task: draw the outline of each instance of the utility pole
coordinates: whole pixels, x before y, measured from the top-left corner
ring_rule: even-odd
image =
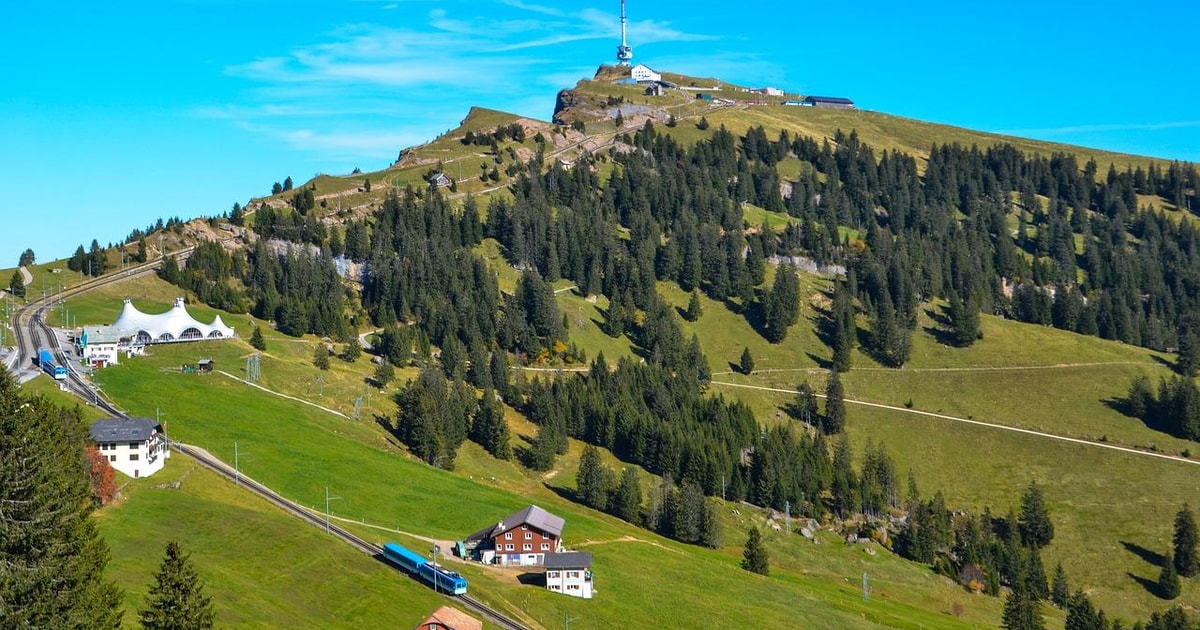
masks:
[[[791,533],[790,506],[790,500],[785,500],[785,518],[786,530],[789,535]]]
[[[339,500],[343,497],[334,496],[330,496],[328,485],[325,488],[326,522],[326,533],[330,533],[330,502],[334,500]]]
[[[435,543],[432,547],[431,552],[433,561],[432,563],[434,568],[437,569],[437,555],[440,551],[440,547]],[[435,594],[438,593],[437,575],[435,574],[433,582],[435,589]]]
[[[235,440],[234,444],[235,456],[235,485],[240,486],[240,478],[239,457],[240,455],[238,447],[238,444]]]

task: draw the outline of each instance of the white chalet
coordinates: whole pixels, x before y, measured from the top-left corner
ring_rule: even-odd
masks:
[[[113,326],[101,325],[99,326],[85,326],[79,338],[78,343],[82,363],[100,368],[118,364],[118,352],[122,336],[121,331]]]
[[[588,599],[593,598],[593,575],[591,570],[592,556],[591,552],[568,552],[564,553],[550,553],[545,555],[544,565],[547,590],[572,596]]]
[[[146,418],[123,419],[119,418],[100,419],[91,425],[90,434],[103,456],[107,458],[113,468],[131,477],[140,477],[149,476],[163,468],[165,461],[170,455],[169,445],[160,425],[152,419]]]
[[[642,82],[655,82],[663,80],[661,74],[643,64],[639,64],[631,69],[631,76],[635,81]]]

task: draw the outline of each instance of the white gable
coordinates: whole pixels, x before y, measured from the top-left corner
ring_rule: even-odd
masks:
[[[631,73],[632,78],[637,81],[661,81],[661,74],[643,64],[640,64],[632,68]]]

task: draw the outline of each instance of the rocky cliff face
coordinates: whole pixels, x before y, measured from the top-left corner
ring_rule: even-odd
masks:
[[[569,115],[571,111],[581,105],[583,101],[578,93],[571,89],[565,89],[560,91],[557,95],[552,121],[557,124],[567,125],[574,121],[575,118]]]

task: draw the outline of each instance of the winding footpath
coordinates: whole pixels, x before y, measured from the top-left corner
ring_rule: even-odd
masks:
[[[1030,435],[1060,441],[1108,449],[1142,456],[1170,460],[1200,466],[1200,461],[1173,455],[1142,450],[1095,441],[1069,437],[1028,429],[986,422],[949,415],[851,399],[844,399],[845,403],[928,417]],[[721,386],[795,395],[795,389],[785,389],[718,381],[713,380],[710,384]],[[824,394],[815,394],[816,397],[825,398]]]

